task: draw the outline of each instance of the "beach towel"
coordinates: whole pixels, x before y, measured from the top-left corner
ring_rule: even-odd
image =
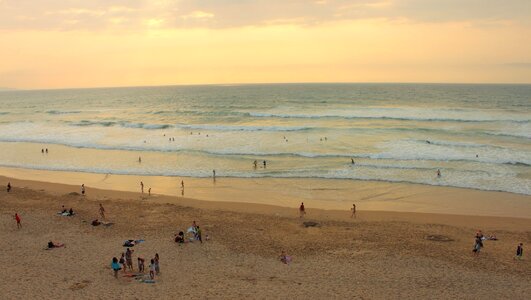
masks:
[[[187,233],[191,233],[196,234],[197,232],[195,227],[190,227],[187,229]]]
[[[137,240],[128,240],[124,241],[124,242],[123,246],[126,247],[133,247],[138,244],[144,242],[144,240],[143,239],[139,239]]]

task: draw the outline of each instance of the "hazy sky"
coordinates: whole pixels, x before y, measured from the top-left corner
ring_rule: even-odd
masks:
[[[245,0],[47,0],[0,0],[0,87],[21,88],[48,88],[219,83],[283,82],[493,82],[531,83],[531,0]]]

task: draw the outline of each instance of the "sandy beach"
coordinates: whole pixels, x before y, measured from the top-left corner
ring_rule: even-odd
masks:
[[[307,215],[301,221],[296,207],[289,208],[264,204],[196,200],[182,197],[154,195],[150,197],[139,193],[96,189],[88,185],[86,197],[69,194],[79,191],[79,186],[5,178],[1,182],[12,181],[12,192],[0,191],[0,224],[2,232],[0,264],[5,268],[0,286],[6,299],[40,298],[112,298],[134,297],[214,299],[225,298],[281,299],[366,298],[522,298],[531,292],[531,263],[526,253],[531,240],[531,218],[518,218],[359,210],[355,219],[347,210],[322,210],[307,206]],[[119,257],[124,248],[121,243],[128,239],[145,239],[143,243],[134,247],[133,260],[136,271],[136,258],[140,255],[148,260],[159,252],[161,271],[153,283],[144,283],[121,275],[116,280],[110,267],[112,257]],[[191,226],[195,220],[210,240],[179,245],[173,241],[174,234]],[[485,246],[476,258],[472,252],[475,232],[480,228],[485,235],[495,234],[499,240],[483,242]],[[90,222],[98,217],[98,203],[105,207],[108,221],[113,222],[112,226],[91,226]],[[524,260],[514,261],[516,245],[524,242]],[[76,216],[66,217],[57,215],[62,205],[75,210]],[[284,264],[278,259],[282,249],[293,257],[291,265]],[[44,251],[49,240],[65,243],[66,247]],[[17,211],[22,219],[22,229],[17,229],[13,216]],[[317,227],[304,227],[304,220],[318,223]],[[431,236],[446,241],[433,241]],[[511,194],[490,192],[502,196]]]

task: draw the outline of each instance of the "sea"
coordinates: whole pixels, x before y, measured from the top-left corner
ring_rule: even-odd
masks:
[[[177,177],[212,177],[214,169],[217,177],[256,178],[305,178],[402,182],[508,192],[531,195],[531,85],[440,84],[275,84],[219,85],[0,91],[0,167],[113,174],[151,175]]]

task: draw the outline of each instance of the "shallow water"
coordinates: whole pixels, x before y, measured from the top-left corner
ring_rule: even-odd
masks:
[[[407,182],[531,194],[531,85],[445,85],[415,84],[285,84],[280,85],[200,86],[151,87],[0,92],[0,166],[38,169],[120,174],[209,177],[215,168],[217,177],[257,177],[351,179]],[[41,154],[41,148],[49,148],[49,154]],[[436,169],[441,169],[442,177],[436,177]],[[253,167],[253,160],[258,160],[258,168]],[[264,159],[268,167],[263,168]]]

